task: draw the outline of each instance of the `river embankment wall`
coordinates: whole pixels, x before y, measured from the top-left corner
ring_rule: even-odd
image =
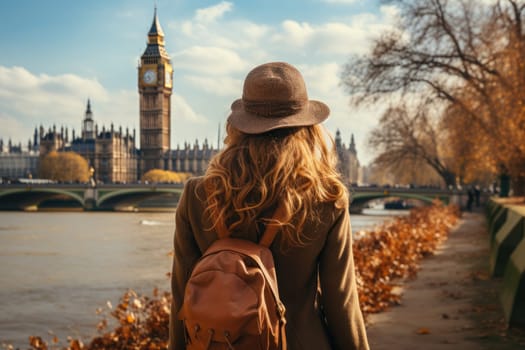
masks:
[[[509,326],[525,327],[525,198],[492,198],[488,201],[486,212],[490,245],[490,254],[489,258],[490,272],[493,278],[502,278],[501,301],[506,321]]]

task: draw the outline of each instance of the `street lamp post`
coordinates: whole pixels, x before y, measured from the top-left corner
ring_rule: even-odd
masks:
[[[96,187],[96,182],[94,178],[95,169],[91,166],[89,169],[90,176],[89,181],[89,187],[86,189],[84,197],[84,209],[87,210],[92,210],[96,209],[96,204],[98,195]]]
[[[96,188],[96,180],[95,182],[93,175],[94,177],[94,174],[95,170],[92,165],[89,169],[90,177],[89,182],[90,180],[90,186],[94,188],[95,186]]]

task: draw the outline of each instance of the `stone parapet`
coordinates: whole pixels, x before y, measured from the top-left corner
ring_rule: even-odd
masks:
[[[525,327],[525,212],[525,202],[523,198],[514,198],[510,199],[492,198],[487,207],[487,218],[491,245],[490,264],[491,273],[493,277],[503,277],[501,300],[506,321],[510,327]]]

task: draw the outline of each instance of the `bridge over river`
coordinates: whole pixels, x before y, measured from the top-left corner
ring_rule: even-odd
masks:
[[[0,184],[0,210],[38,210],[54,203],[60,205],[87,210],[134,210],[147,201],[175,205],[183,189],[183,184],[107,184],[92,186],[85,184]],[[350,191],[351,195],[351,211],[358,212],[367,207],[369,202],[379,199],[392,198],[398,198],[404,200],[415,200],[425,203],[430,203],[437,198],[445,203],[451,203],[464,204],[466,200],[466,191],[446,190],[431,188],[394,188],[372,187],[351,187]]]

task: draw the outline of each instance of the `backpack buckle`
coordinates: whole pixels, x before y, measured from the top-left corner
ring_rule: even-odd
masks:
[[[228,349],[230,350],[234,350],[234,348],[229,338],[230,337],[230,333],[227,331],[225,331],[224,334],[225,339],[228,346]]]

